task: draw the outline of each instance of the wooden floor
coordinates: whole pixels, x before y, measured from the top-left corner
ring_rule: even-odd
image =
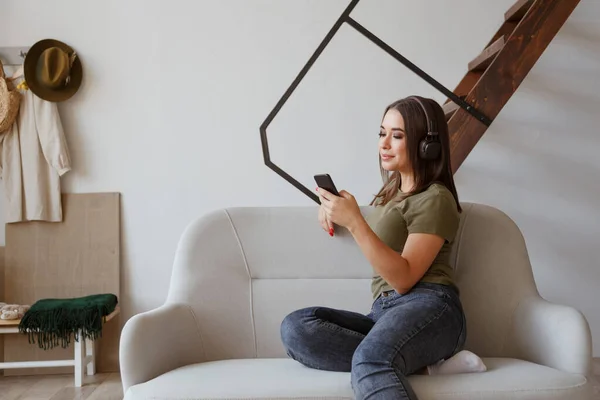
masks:
[[[0,376],[0,400],[122,400],[123,396],[120,377],[118,373],[112,374],[100,374],[85,377],[84,386],[80,388],[73,387],[73,375],[59,375],[12,377],[6,377]],[[594,372],[595,376],[591,378],[594,388],[593,400],[600,400],[600,359],[595,359],[594,364]]]
[[[99,374],[84,377],[84,386],[77,388],[73,387],[74,381],[73,375],[17,376],[6,377],[0,376],[0,400],[123,400],[123,395],[120,377],[118,373],[112,374]]]

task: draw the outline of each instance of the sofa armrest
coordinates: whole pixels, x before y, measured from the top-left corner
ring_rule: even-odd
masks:
[[[554,368],[559,370],[588,376],[591,370],[592,354],[592,343],[591,332],[587,321],[583,314],[574,308],[549,302],[538,296],[525,298],[518,306],[513,317],[512,340],[517,356],[525,360]]]
[[[124,326],[121,334],[119,354],[122,383],[124,394],[130,386],[148,381],[162,374],[179,367],[204,361],[204,351],[198,325],[194,314],[191,308],[184,304],[165,304],[159,308],[133,316]]]

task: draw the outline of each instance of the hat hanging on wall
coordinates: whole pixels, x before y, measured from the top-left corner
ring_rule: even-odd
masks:
[[[72,97],[80,87],[82,79],[82,66],[79,58],[74,50],[69,46],[62,42],[52,39],[45,39],[35,43],[28,51],[24,63],[24,76],[28,87],[35,95],[42,99],[53,102],[59,102],[64,101]]]

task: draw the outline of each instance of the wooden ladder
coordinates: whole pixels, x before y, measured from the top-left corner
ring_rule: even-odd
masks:
[[[514,93],[578,4],[580,0],[519,0],[504,14],[504,22],[482,52],[468,64],[468,72],[452,92],[485,116],[489,121],[493,121]],[[463,108],[448,99],[443,106],[448,121],[451,145],[452,168],[455,173],[489,127]]]

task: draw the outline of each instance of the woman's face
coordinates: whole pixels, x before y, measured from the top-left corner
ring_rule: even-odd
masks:
[[[404,121],[400,112],[394,109],[390,109],[384,116],[380,129],[379,140],[379,152],[383,169],[390,171],[399,171],[403,172],[410,169],[406,146],[406,137]]]

